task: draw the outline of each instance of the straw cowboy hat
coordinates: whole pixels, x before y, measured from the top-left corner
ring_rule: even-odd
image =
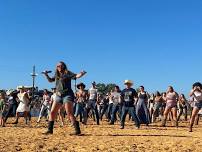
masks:
[[[85,90],[85,86],[86,87],[84,83],[79,83],[78,85],[77,83],[77,87],[79,90],[82,85]]]
[[[22,86],[17,86],[17,90],[24,89],[25,89],[25,86],[20,85]]]
[[[130,80],[126,80],[125,79],[124,84],[129,84],[133,85],[133,82]]]

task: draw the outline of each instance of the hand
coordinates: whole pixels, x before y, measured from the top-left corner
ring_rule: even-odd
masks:
[[[46,71],[48,70],[42,72],[42,74],[48,75],[46,74],[53,72],[51,71]]]
[[[83,70],[82,72],[81,70],[82,75],[85,75],[87,72]]]

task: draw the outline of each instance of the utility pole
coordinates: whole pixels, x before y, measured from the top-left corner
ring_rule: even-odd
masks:
[[[33,67],[33,72],[31,73],[32,79],[32,101],[34,99],[34,95],[35,85],[35,79],[37,75],[35,69],[35,64]]]

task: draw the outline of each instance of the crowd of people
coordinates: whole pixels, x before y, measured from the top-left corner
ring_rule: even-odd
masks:
[[[120,123],[120,129],[124,129],[126,118],[130,121],[133,121],[136,128],[140,128],[142,124],[148,126],[152,123],[161,122],[161,127],[166,127],[167,121],[171,121],[174,127],[180,127],[179,122],[182,121],[188,121],[188,115],[190,120],[189,131],[192,132],[194,123],[198,125],[202,111],[202,84],[198,82],[193,84],[191,91],[189,95],[189,99],[186,99],[185,95],[177,93],[172,86],[169,86],[166,92],[161,93],[158,91],[152,94],[148,93],[142,85],[136,91],[133,87],[133,82],[126,79],[124,83],[125,87],[122,91],[119,86],[115,86],[111,91],[106,94],[100,93],[97,88],[96,82],[92,82],[92,86],[87,91],[85,83],[77,83],[77,89],[74,93],[71,87],[71,80],[80,78],[86,74],[85,70],[77,74],[75,74],[67,69],[66,63],[60,61],[57,65],[54,77],[50,77],[47,72],[43,72],[49,82],[56,82],[56,86],[51,92],[45,89],[42,96],[36,99],[32,99],[28,90],[26,87],[20,86],[15,90],[1,91],[0,96],[0,125],[5,128],[7,120],[10,116],[14,116],[16,119],[13,124],[18,124],[18,119],[23,116],[26,124],[30,121],[32,116],[38,116],[37,123],[40,123],[42,118],[45,117],[48,124],[48,130],[43,134],[53,134],[54,124],[55,120],[59,119],[62,127],[64,123],[65,116],[70,121],[75,129],[74,135],[80,135],[81,133],[79,122],[85,125],[88,125],[88,119],[93,119],[98,126],[103,120],[104,116],[110,125],[114,125],[116,123]]]

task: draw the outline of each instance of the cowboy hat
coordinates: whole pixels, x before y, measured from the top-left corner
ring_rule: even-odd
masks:
[[[96,82],[94,81],[93,80],[92,85],[96,85]]]
[[[124,84],[132,84],[134,83],[130,80],[126,80],[125,79]]]
[[[84,83],[79,83],[78,85],[77,83],[77,87],[79,90],[82,85],[84,89],[86,87]]]
[[[17,90],[24,89],[25,89],[25,86],[20,85],[22,86],[17,86]]]
[[[17,90],[11,89],[7,91],[6,94],[8,96],[15,92]]]

